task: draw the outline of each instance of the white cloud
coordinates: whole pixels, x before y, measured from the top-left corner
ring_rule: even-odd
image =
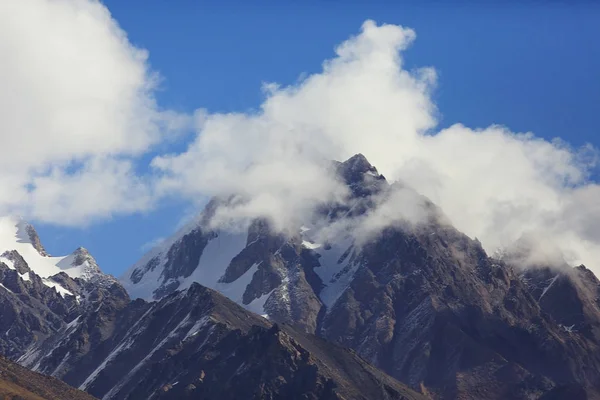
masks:
[[[538,237],[545,243],[539,249],[559,247],[569,262],[586,261],[592,265],[600,256],[600,207],[597,202],[599,187],[586,181],[595,153],[593,149],[573,150],[559,140],[550,142],[529,134],[514,133],[499,125],[476,131],[459,124],[435,133],[436,109],[430,97],[437,76],[432,68],[410,71],[403,69],[402,53],[416,36],[410,29],[366,21],[360,34],[339,45],[334,58],[325,62],[322,71],[291,86],[265,85],[266,98],[259,112],[252,114],[205,114],[196,139],[185,153],[155,158],[153,165],[164,174],[161,183],[162,191],[195,197],[199,193],[211,195],[242,193],[253,200],[229,211],[229,216],[270,216],[280,227],[308,214],[314,203],[342,196],[343,191],[319,171],[319,161],[329,159],[343,160],[356,153],[362,153],[390,180],[403,181],[439,205],[455,225],[470,236],[479,238],[489,252],[510,245],[523,236]],[[405,218],[407,209],[415,211],[414,198],[401,193],[377,213],[369,223],[378,226],[385,221],[394,221],[394,212]]]
[[[588,182],[588,170],[595,159],[594,149],[573,150],[560,141],[549,142],[528,134],[518,134],[496,125],[477,131],[458,124],[436,133],[436,109],[430,96],[437,78],[434,69],[404,70],[402,53],[417,37],[411,29],[366,21],[360,33],[338,46],[334,57],[323,64],[323,72],[307,76],[292,86],[264,85],[265,100],[257,113],[210,114],[200,109],[194,117],[198,133],[185,152],[154,157],[150,174],[139,173],[138,157],[147,156],[153,147],[168,140],[192,119],[158,107],[154,97],[158,77],[148,68],[148,53],[131,45],[104,5],[95,0],[11,0],[0,3],[0,131],[3,152],[0,158],[0,213],[20,212],[44,221],[75,225],[118,214],[150,209],[161,196],[178,196],[193,200],[214,195],[241,194],[246,200],[229,209],[221,220],[269,215],[280,229],[311,215],[314,204],[344,197],[345,191],[330,174],[322,174],[322,167],[331,159],[343,160],[360,151],[390,180],[401,180],[439,205],[459,229],[480,239],[489,252],[512,243],[523,236],[543,238],[544,248],[558,246],[568,261],[586,260],[591,266],[600,257],[600,185]],[[403,193],[373,216],[371,228],[395,217],[394,202],[408,207],[397,209],[401,218],[416,207]]]
[[[273,84],[265,86],[266,99],[258,114],[221,114],[205,115],[197,137],[186,153],[154,159],[153,165],[166,174],[161,186],[165,192],[182,192],[192,197],[200,193],[214,195],[241,194],[250,200],[228,211],[227,217],[268,215],[280,229],[289,225],[292,220],[303,219],[311,213],[315,204],[344,196],[344,188],[337,184],[331,175],[323,174],[323,165],[333,159],[343,159],[357,152],[377,154],[381,150],[371,136],[396,131],[389,139],[397,142],[403,131],[421,132],[434,126],[434,119],[430,116],[433,106],[427,94],[434,77],[432,70],[417,71],[414,75],[397,69],[401,61],[398,51],[407,47],[415,36],[414,31],[394,26],[378,27],[371,21],[364,24],[363,34],[350,39],[336,49],[337,57],[324,63],[324,73],[309,76],[297,86],[281,88]],[[380,166],[392,161],[379,158]]]
[[[66,223],[85,223],[92,219],[106,217],[116,212],[127,212],[146,208],[150,202],[146,189],[141,189],[131,170],[132,157],[144,154],[153,145],[164,139],[164,134],[179,129],[187,119],[175,113],[159,111],[153,95],[158,77],[148,69],[146,51],[132,46],[104,5],[95,0],[9,0],[0,3],[0,125],[2,152],[0,159],[0,180],[3,189],[0,195],[0,211],[24,213],[42,220]]]

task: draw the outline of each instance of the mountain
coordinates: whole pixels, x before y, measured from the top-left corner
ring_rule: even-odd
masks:
[[[70,291],[53,278],[62,273],[72,279],[78,278],[87,281],[98,279],[111,279],[101,272],[96,262],[86,249],[78,248],[71,255],[59,257],[52,257],[46,252],[35,229],[20,217],[0,217],[0,261],[11,270],[19,270],[20,260],[24,261],[29,269],[40,277],[44,285],[55,288],[60,295],[73,295]],[[23,270],[18,273],[26,282],[28,279],[28,271]]]
[[[331,170],[347,190],[347,198],[318,205],[311,216],[283,233],[275,230],[268,218],[256,218],[234,232],[214,227],[211,219],[221,207],[229,207],[240,198],[213,199],[196,219],[142,258],[119,281],[102,273],[90,254],[82,248],[67,257],[48,257],[33,227],[17,219],[1,219],[0,302],[0,350],[11,359],[38,372],[57,377],[102,399],[174,398],[435,399],[600,399],[600,282],[588,268],[546,265],[524,267],[517,256],[489,257],[479,242],[456,230],[437,206],[402,183],[391,184],[360,154],[344,162],[332,164]]]
[[[217,292],[194,283],[155,302],[131,301],[127,293],[117,280],[101,272],[92,256],[81,247],[68,257],[50,257],[45,251],[33,227],[19,219],[5,217],[2,221],[2,258],[0,262],[0,348],[3,354],[36,372],[54,377],[103,399],[267,398],[278,399],[420,399],[424,397],[370,365],[353,352],[287,325],[277,325],[246,310]],[[50,388],[56,380],[33,373],[31,382],[22,382],[7,373],[6,389],[25,399],[37,393],[42,398],[78,398],[76,394],[63,394],[58,397],[37,382],[46,379]],[[21,367],[6,364],[12,372]]]
[[[92,400],[95,398],[84,392],[68,386],[60,380],[32,372],[25,368],[0,356],[0,398],[8,400],[62,400],[66,399],[75,400]]]
[[[187,288],[194,281],[219,291],[253,312],[306,325],[307,331],[314,331],[316,327],[316,315],[324,305],[331,306],[347,285],[358,265],[353,255],[356,251],[355,238],[348,232],[342,232],[338,237],[323,244],[318,243],[322,221],[305,221],[304,225],[299,226],[295,235],[274,234],[267,219],[256,219],[241,232],[210,229],[210,220],[217,208],[227,205],[225,200],[213,199],[199,217],[149,252],[123,275],[121,282],[133,298],[152,300],[158,299],[176,290]],[[380,192],[386,183],[384,177],[360,154],[343,163],[337,163],[333,166],[352,194],[352,206],[338,204],[325,206],[318,212],[329,219],[335,214],[355,214],[365,210],[368,204],[363,204],[366,196]]]
[[[148,398],[175,399],[373,399],[382,398],[411,400],[425,398],[370,365],[353,352],[287,326],[276,325],[246,310],[217,292],[193,283],[187,290],[174,293],[157,302],[134,301],[120,306],[103,306],[76,319],[58,339],[39,349],[34,349],[21,360],[23,364],[43,373],[51,374],[100,398],[107,399],[144,399]]]
[[[257,218],[240,234],[212,228],[209,220],[217,208],[227,204],[226,200],[214,199],[197,219],[142,258],[121,279],[131,296],[159,300],[176,290],[188,287],[195,281],[219,291],[249,310],[356,350],[365,359],[411,387],[434,398],[449,399],[523,399],[558,398],[567,392],[572,399],[600,398],[600,342],[596,332],[599,323],[598,282],[591,272],[583,267],[575,270],[544,267],[523,271],[522,266],[488,256],[479,242],[456,230],[434,204],[400,183],[389,184],[363,156],[359,154],[334,166],[337,176],[348,188],[348,198],[341,202],[320,205],[313,218],[289,233],[274,232],[267,219]],[[386,207],[398,208],[410,204],[405,221],[384,225],[374,234],[364,236],[359,228],[387,218]],[[332,236],[324,234],[330,227],[337,227]],[[423,215],[413,221],[409,220],[414,213]]]
[[[71,255],[63,257],[51,257],[45,251],[34,228],[19,218],[5,217],[0,220],[0,353],[12,359],[17,359],[27,352],[29,348],[65,330],[76,317],[90,308],[94,308],[109,298],[108,302],[129,301],[127,294],[115,278],[102,273],[93,257],[83,248],[76,249]]]

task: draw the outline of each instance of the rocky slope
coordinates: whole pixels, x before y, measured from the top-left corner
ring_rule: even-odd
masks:
[[[62,400],[66,399],[73,400],[94,400],[92,396],[69,386],[60,380],[32,372],[25,368],[0,356],[0,398],[7,400]]]
[[[33,227],[19,219],[3,217],[0,221],[0,248],[2,252],[0,256],[0,353],[15,360],[21,357],[31,347],[65,331],[71,322],[81,314],[105,301],[111,302],[128,301],[128,296],[116,279],[101,272],[92,256],[85,249],[80,248],[67,257],[51,257],[47,255]]]
[[[121,279],[133,297],[159,298],[196,280],[218,290],[249,309],[352,348],[372,363],[413,388],[436,398],[502,399],[507,398],[523,399],[552,398],[568,391],[573,398],[600,397],[600,344],[596,332],[599,322],[598,283],[590,272],[582,268],[560,272],[541,272],[544,268],[523,273],[519,266],[488,257],[480,243],[455,230],[432,203],[399,184],[390,185],[363,156],[358,155],[335,166],[339,179],[347,185],[349,194],[345,202],[322,205],[314,218],[287,236],[273,232],[266,220],[256,219],[243,235],[208,229],[207,220],[219,202],[212,202],[200,218],[147,255]],[[387,207],[402,207],[408,198],[420,216],[417,220],[397,221],[366,237],[360,229]],[[334,235],[323,235],[324,228],[339,227]],[[562,277],[549,286],[556,275]]]
[[[145,399],[154,398],[177,399],[267,399],[418,399],[425,398],[370,365],[352,352],[287,326],[279,326],[249,312],[217,292],[193,283],[187,290],[166,296],[159,302],[150,303],[140,300],[115,306],[103,306],[76,319],[58,340],[48,342],[44,348],[34,350],[22,360],[24,364],[44,373],[51,374],[100,398],[111,399]]]
[[[2,246],[15,249],[4,251],[0,263],[0,352],[34,370],[60,379],[101,398],[112,399],[180,398],[367,399],[375,398],[420,399],[420,395],[370,365],[354,353],[289,326],[278,326],[248,311],[214,291],[193,283],[183,291],[164,296],[160,302],[132,301],[117,280],[101,273],[93,257],[84,249],[78,249],[69,257],[52,258],[47,255],[34,229],[26,223],[11,218],[3,230],[15,233],[5,236]],[[186,265],[180,260],[174,265]],[[256,226],[257,236],[262,227]]]

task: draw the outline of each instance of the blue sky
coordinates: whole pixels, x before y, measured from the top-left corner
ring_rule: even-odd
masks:
[[[162,107],[188,112],[201,107],[213,112],[245,111],[258,108],[264,96],[260,89],[262,82],[294,83],[301,74],[320,72],[322,60],[332,57],[334,47],[358,31],[364,20],[403,25],[416,31],[417,39],[404,56],[408,69],[432,65],[440,76],[433,96],[441,115],[440,125],[444,127],[460,122],[472,128],[502,123],[515,132],[531,132],[548,139],[559,137],[575,146],[591,143],[599,147],[600,105],[600,7],[584,3],[574,6],[556,3],[549,5],[495,5],[475,6],[466,1],[453,8],[436,3],[427,7],[395,5],[390,2],[348,2],[328,1],[299,3],[253,2],[253,6],[240,2],[216,2],[140,0],[106,0],[106,4],[133,44],[149,51],[151,65],[163,78],[157,99]],[[119,275],[142,255],[145,244],[172,232],[180,221],[192,211],[187,203],[172,201],[147,214],[120,217],[83,228],[66,228],[43,224],[35,224],[46,246],[52,254],[66,254],[81,245],[89,249],[106,272]]]

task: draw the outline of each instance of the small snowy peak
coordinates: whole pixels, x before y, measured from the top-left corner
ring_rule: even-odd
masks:
[[[0,260],[10,267],[15,267],[15,260],[10,257],[11,252],[16,252],[26,263],[29,269],[42,278],[48,278],[61,272],[65,272],[72,278],[88,279],[96,275],[103,275],[96,263],[87,250],[80,248],[70,255],[65,257],[52,257],[47,254],[33,226],[19,217],[6,216],[0,218]]]
[[[72,254],[61,259],[57,264],[59,268],[73,278],[76,277],[88,280],[97,275],[101,275],[102,273],[96,261],[86,248],[80,247],[72,253]]]

